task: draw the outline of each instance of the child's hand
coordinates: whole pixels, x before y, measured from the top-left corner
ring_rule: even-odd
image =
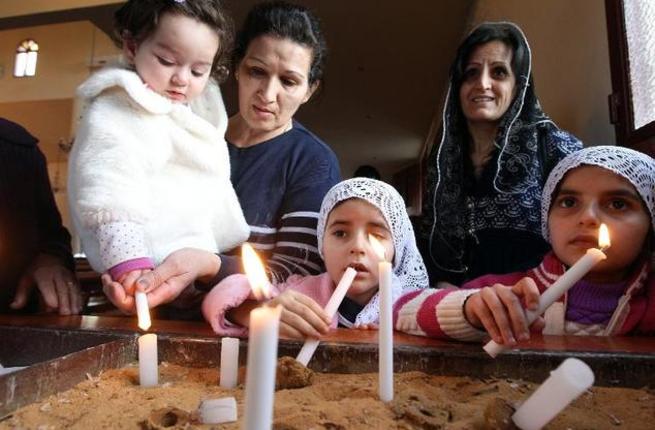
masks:
[[[271,306],[282,305],[283,308],[280,323],[280,335],[290,338],[303,339],[308,337],[313,338],[318,338],[329,331],[330,320],[321,306],[316,303],[313,299],[301,293],[291,290],[287,290],[268,302]]]
[[[472,325],[478,328],[484,328],[495,341],[500,344],[512,345],[516,344],[516,340],[527,340],[530,336],[524,309],[537,310],[540,294],[538,288],[532,279],[527,277],[522,279],[513,286],[507,286],[499,284],[484,288],[469,297],[464,306],[464,312],[467,319]],[[543,326],[543,319],[539,318],[531,325],[535,330]]]

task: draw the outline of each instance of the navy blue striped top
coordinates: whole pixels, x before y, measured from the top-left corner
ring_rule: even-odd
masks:
[[[295,120],[292,129],[272,139],[250,147],[240,148],[228,143],[231,168],[231,179],[251,231],[249,241],[264,260],[272,282],[283,281],[292,274],[313,275],[322,272],[324,268],[317,249],[316,227],[319,210],[324,196],[331,187],[341,180],[338,161],[332,149]],[[214,281],[218,281],[231,274],[243,272],[237,254],[221,255],[222,263],[221,270]]]

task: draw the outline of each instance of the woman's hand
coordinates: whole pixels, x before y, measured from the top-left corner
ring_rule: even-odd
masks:
[[[301,293],[291,290],[287,290],[268,302],[272,306],[280,305],[283,307],[281,316],[279,332],[281,336],[298,339],[313,338],[318,338],[329,331],[329,327],[331,320],[327,315],[321,306],[316,303],[313,299]]]
[[[210,279],[218,273],[221,262],[218,256],[210,252],[192,248],[183,248],[172,253],[156,268],[144,274],[135,282],[136,290],[147,292],[149,306],[153,308],[159,305],[172,302],[197,280]],[[126,291],[120,283],[112,281],[106,273],[102,278],[104,292],[112,303],[125,313],[135,313],[134,290]]]
[[[39,254],[19,282],[14,299],[10,306],[14,309],[21,309],[26,305],[31,290],[36,286],[42,296],[47,312],[57,311],[61,315],[79,314],[82,310],[84,303],[80,289],[74,274],[56,257],[48,254]]]
[[[540,294],[536,285],[531,278],[526,277],[522,279],[513,286],[507,286],[499,284],[483,288],[477,293],[470,296],[465,303],[464,312],[467,319],[474,327],[486,330],[496,343],[508,345],[516,345],[517,339],[522,341],[529,339],[530,334],[524,309],[537,310]],[[533,329],[543,328],[543,318],[538,318],[532,325]]]

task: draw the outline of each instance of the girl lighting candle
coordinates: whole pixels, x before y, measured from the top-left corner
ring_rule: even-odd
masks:
[[[373,248],[380,259],[378,268],[379,284],[380,309],[379,330],[379,396],[382,401],[387,402],[393,400],[393,338],[391,286],[392,280],[392,264],[385,259],[385,251],[383,246],[374,236],[369,234],[368,238]]]
[[[526,319],[529,326],[550,306],[560,297],[563,295],[581,279],[597,264],[601,261],[606,259],[606,255],[602,251],[606,249],[610,246],[610,239],[608,230],[606,224],[601,224],[599,229],[598,242],[599,249],[591,248],[553,284],[541,294],[537,309],[533,311],[526,311]],[[483,348],[493,359],[507,347],[497,343],[491,339]]]
[[[655,272],[652,267],[655,221],[655,160],[647,155],[630,149],[614,146],[593,146],[570,154],[555,166],[543,187],[541,212],[542,236],[552,245],[552,251],[545,255],[539,265],[525,271],[500,275],[491,274],[469,281],[460,287],[408,293],[395,302],[396,329],[418,335],[467,341],[481,341],[490,335],[496,343],[508,346],[530,339],[531,333],[540,329],[537,323],[529,325],[526,311],[541,313],[549,296],[562,296],[544,311],[541,333],[548,335],[579,335],[620,336],[636,333],[647,335],[655,333],[655,320],[649,317],[655,312]],[[612,246],[604,252],[594,250],[600,237],[599,227],[604,222],[612,236]],[[588,272],[572,286],[570,277],[579,271]],[[570,288],[563,297],[561,287],[555,288],[559,279]],[[599,262],[602,254],[607,254],[607,259]]]
[[[325,264],[325,272],[317,275],[291,275],[286,280],[278,279],[272,286],[273,303],[284,305],[280,323],[280,336],[298,339],[318,339],[338,325],[346,327],[372,328],[378,326],[380,311],[379,278],[378,273],[380,257],[373,250],[369,240],[370,233],[384,246],[386,261],[393,261],[391,295],[394,300],[405,292],[428,288],[428,277],[415,241],[413,229],[402,198],[392,186],[383,182],[367,178],[352,178],[336,185],[325,195],[318,218],[317,233],[319,251]],[[204,299],[202,307],[204,315],[216,333],[223,336],[246,336],[249,313],[255,298],[245,274],[228,276],[213,288]],[[311,356],[306,345],[298,359],[303,364],[309,362]],[[317,343],[313,340],[308,345]]]
[[[281,306],[271,307],[266,305],[253,309],[250,313],[247,363],[245,397],[245,415],[244,430],[264,430],[272,427],[275,382],[277,359],[278,334],[281,310]],[[265,300],[270,297],[270,286],[261,262],[250,245],[246,243],[242,247],[243,264],[255,296]]]

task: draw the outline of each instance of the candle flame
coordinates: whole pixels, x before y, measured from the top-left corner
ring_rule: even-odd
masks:
[[[244,243],[242,246],[242,260],[246,274],[252,289],[253,293],[258,300],[262,300],[270,298],[270,285],[263,265],[259,257],[250,244]]]
[[[373,247],[374,251],[380,259],[382,261],[386,261],[386,255],[384,247],[373,235],[369,234],[368,237],[369,241]]]
[[[601,251],[602,251],[610,247],[611,243],[610,238],[608,227],[607,228],[606,224],[602,223],[599,229],[599,235],[598,244]]]

